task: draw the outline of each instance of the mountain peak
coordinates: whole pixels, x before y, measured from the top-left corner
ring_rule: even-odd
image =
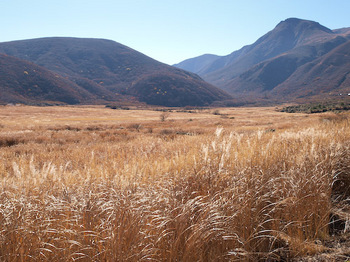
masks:
[[[297,24],[307,22],[318,24],[317,22],[312,21],[298,18],[292,17],[290,18],[288,18],[280,22],[281,23],[295,24],[293,25]]]
[[[277,25],[275,29],[287,29],[285,28],[291,29],[295,32],[306,31],[309,33],[312,33],[316,31],[319,31],[327,33],[333,34],[333,31],[326,27],[314,21],[301,19],[297,18],[289,18],[283,21],[282,21]]]

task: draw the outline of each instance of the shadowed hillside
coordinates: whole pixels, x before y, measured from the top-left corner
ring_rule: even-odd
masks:
[[[221,100],[227,98],[227,94],[204,81],[196,75],[158,62],[132,49],[113,41],[100,39],[62,38],[43,38],[37,39],[0,43],[0,52],[26,60],[30,61],[46,68],[72,81],[79,86],[105,100],[103,89],[119,96],[132,95],[140,101],[152,104],[175,106],[182,105],[207,105],[216,100]],[[167,88],[174,91],[161,94],[154,92],[155,88]]]
[[[0,54],[0,102],[3,103],[44,103],[59,102],[73,104],[90,102],[99,98],[86,90],[85,90],[74,83],[68,80],[63,77],[33,63],[2,54]]]

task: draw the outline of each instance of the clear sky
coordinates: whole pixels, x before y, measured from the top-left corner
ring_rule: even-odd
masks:
[[[0,0],[0,21],[1,25],[0,42],[42,37],[59,36],[102,38],[113,40],[130,47],[164,63],[173,64],[183,60],[207,53],[226,55],[244,46],[252,43],[261,36],[274,28],[280,21],[293,17],[316,21],[331,29],[350,27],[350,0]]]

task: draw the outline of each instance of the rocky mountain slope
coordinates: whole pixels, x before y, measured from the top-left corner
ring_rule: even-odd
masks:
[[[350,40],[350,28],[331,30],[315,22],[295,18],[291,18],[281,22],[271,31],[260,38],[254,43],[223,57],[218,57],[214,60],[203,61],[203,57],[190,59],[176,65],[181,68],[202,61],[202,68],[197,64],[197,70],[192,70],[209,82],[238,97],[258,100],[262,99],[279,102],[294,101],[299,99],[303,100],[324,99],[326,94],[329,98],[341,92],[349,92],[345,79],[350,70],[347,66],[349,58],[345,55],[348,41]],[[319,63],[329,62],[334,60],[341,61],[340,65],[330,70],[328,66],[314,68]],[[338,47],[342,50],[335,51]]]

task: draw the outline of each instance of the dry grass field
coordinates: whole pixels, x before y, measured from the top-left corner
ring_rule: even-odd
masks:
[[[0,114],[0,261],[273,261],[317,261],[347,261],[350,251],[333,243],[340,233],[346,234],[350,187],[350,131],[348,114],[327,113],[308,115],[277,112],[274,108],[243,108],[175,110],[165,112],[148,109],[116,110],[100,107],[49,107],[1,106]]]

